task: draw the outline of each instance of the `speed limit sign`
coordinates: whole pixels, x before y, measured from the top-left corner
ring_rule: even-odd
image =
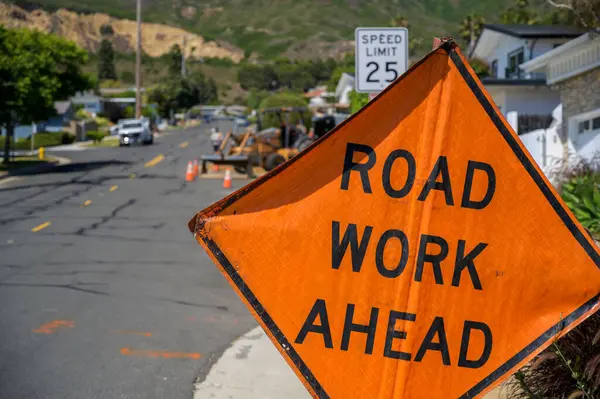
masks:
[[[355,80],[356,92],[378,92],[382,90],[408,69],[408,30],[404,28],[357,28],[355,32],[356,51],[355,62],[356,75]]]

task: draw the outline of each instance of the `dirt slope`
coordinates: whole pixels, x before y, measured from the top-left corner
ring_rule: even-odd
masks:
[[[116,50],[122,52],[129,52],[134,51],[137,41],[136,36],[136,24],[134,20],[118,19],[102,13],[89,14],[85,15],[62,9],[52,13],[41,10],[35,10],[30,13],[15,5],[0,2],[0,24],[10,27],[24,27],[54,33],[73,41],[89,51],[94,52],[98,50],[102,37],[99,29],[104,25],[112,26],[114,33],[112,37],[113,44]],[[230,59],[237,63],[243,58],[244,54],[242,50],[226,42],[205,41],[203,37],[181,29],[161,24],[143,23],[142,30],[142,48],[145,53],[154,57],[167,53],[173,43],[182,46],[184,35],[186,39],[185,56],[224,58]]]

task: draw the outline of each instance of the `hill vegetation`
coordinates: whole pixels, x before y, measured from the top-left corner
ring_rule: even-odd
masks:
[[[410,23],[410,34],[416,41],[416,53],[423,54],[430,47],[432,36],[457,36],[460,21],[467,15],[472,13],[483,16],[487,21],[493,21],[513,0],[318,0],[215,0],[208,2],[197,0],[153,0],[144,2],[143,21],[172,25],[203,36],[208,40],[223,40],[243,49],[248,57],[254,52],[257,57],[268,58],[283,55],[293,58],[328,58],[339,54],[341,50],[350,51],[356,26],[389,26],[393,17],[402,16]],[[135,19],[135,1],[125,0],[15,0],[16,3],[29,10],[39,7],[49,10],[64,8],[82,13],[102,12],[121,18]],[[535,0],[535,7],[544,7],[544,0]]]

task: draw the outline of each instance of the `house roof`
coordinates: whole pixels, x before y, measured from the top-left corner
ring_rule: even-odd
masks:
[[[487,29],[520,38],[575,38],[583,33],[581,30],[571,27],[555,25],[538,25],[516,24],[484,24],[482,29]]]
[[[547,73],[549,84],[554,83],[585,72],[589,70],[600,66],[600,56],[595,57],[591,54],[599,54],[593,49],[595,36],[600,32],[600,28],[595,31],[591,31],[565,43],[542,55],[524,63],[520,67],[527,72],[543,72]],[[580,57],[571,64],[565,65],[569,59],[574,59],[581,54],[581,51],[591,47],[587,57]],[[567,68],[558,71],[549,67],[563,64]],[[600,47],[596,41],[596,49]]]
[[[71,102],[69,101],[57,101],[55,102],[54,103],[54,107],[58,115],[63,115],[68,111],[71,106]]]
[[[85,93],[77,92],[76,95],[71,98],[71,102],[75,104],[80,104],[92,102],[96,102],[102,100],[102,97],[96,95],[92,92],[83,92]]]
[[[499,24],[484,24],[482,30],[469,54],[469,58],[474,57],[485,59],[489,56],[492,49],[501,41],[506,39],[502,36],[509,36],[521,39],[569,39],[574,38],[582,34],[580,30],[570,27],[551,25]]]
[[[349,73],[343,72],[340,78],[336,87],[335,94],[335,95],[338,99],[342,94],[346,86],[353,86],[355,81],[354,73]]]
[[[323,86],[312,89],[304,94],[304,97],[309,98],[319,97],[324,94],[327,90],[327,88],[326,86]]]
[[[482,83],[486,86],[543,86],[547,83],[545,79],[509,79],[489,77],[485,77],[481,79]]]

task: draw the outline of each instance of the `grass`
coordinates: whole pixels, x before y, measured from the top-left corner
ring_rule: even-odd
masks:
[[[34,140],[34,149],[37,149],[41,147],[48,147],[60,145],[64,144],[61,131],[56,133],[36,133]],[[25,139],[19,139],[11,145],[11,149],[22,150],[31,150],[31,138],[29,137]],[[0,149],[4,149],[5,143],[5,137],[0,135]]]
[[[87,144],[85,144],[86,147],[99,148],[109,148],[118,147],[119,145],[119,138],[115,136],[107,136],[109,137],[105,137],[102,141],[98,142],[94,142]]]
[[[51,159],[41,160],[38,159],[37,156],[18,156],[20,157],[15,157],[14,161],[8,164],[0,162],[0,172],[8,172],[19,169],[31,166],[43,164],[47,163],[51,161]]]

